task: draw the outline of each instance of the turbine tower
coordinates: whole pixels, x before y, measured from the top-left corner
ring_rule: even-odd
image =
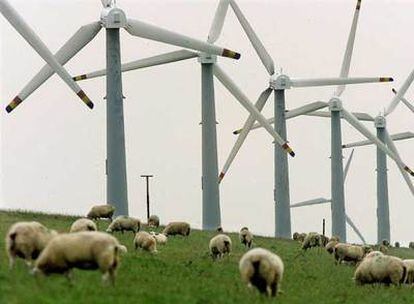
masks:
[[[0,8],[2,13],[9,21],[41,55],[48,63],[26,86],[5,109],[9,112],[13,110],[34,91],[56,72],[60,75],[87,105],[91,108],[94,106],[65,70],[61,67],[72,58],[95,37],[103,26],[106,30],[106,54],[107,64],[106,69],[107,73],[106,90],[107,114],[106,120],[107,124],[107,158],[106,163],[107,185],[107,201],[115,206],[117,214],[127,215],[128,211],[124,124],[120,49],[119,29],[124,28],[130,35],[204,52],[210,54],[238,59],[240,55],[235,52],[179,34],[139,21],[127,18],[123,10],[117,7],[114,0],[101,0],[103,7],[101,14],[100,21],[83,26],[70,38],[54,56],[47,50],[46,46],[40,44],[40,40],[16,13],[6,0],[0,0]],[[83,79],[82,75],[74,80]]]

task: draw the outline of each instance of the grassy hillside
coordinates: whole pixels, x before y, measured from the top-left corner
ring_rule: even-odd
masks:
[[[4,237],[9,226],[16,221],[37,220],[49,227],[62,232],[67,231],[75,217],[0,211],[0,303],[182,303],[315,303],[414,303],[414,289],[407,286],[396,287],[376,286],[357,287],[352,280],[354,267],[345,265],[335,266],[333,258],[324,251],[316,249],[294,259],[299,250],[299,244],[293,241],[256,237],[254,245],[269,249],[277,254],[283,259],[285,266],[285,274],[281,288],[284,292],[275,299],[269,299],[253,291],[249,290],[241,283],[238,270],[238,262],[245,250],[239,243],[237,234],[231,234],[234,250],[231,256],[214,263],[208,255],[208,243],[213,233],[192,231],[189,238],[176,237],[170,238],[167,245],[159,248],[159,254],[154,256],[144,252],[135,252],[132,245],[133,233],[116,234],[121,243],[127,246],[129,251],[122,259],[115,287],[104,286],[101,282],[101,274],[97,271],[74,271],[74,285],[69,285],[65,277],[56,275],[44,278],[36,279],[29,274],[25,264],[20,260],[13,271],[9,271],[5,250]],[[414,258],[414,250],[402,248],[390,250],[392,254],[405,258]],[[101,230],[106,228],[107,223],[102,220],[99,224]]]

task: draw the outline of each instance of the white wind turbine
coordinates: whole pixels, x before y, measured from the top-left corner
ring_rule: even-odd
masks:
[[[44,66],[13,100],[6,108],[7,112],[11,112],[50,77],[57,72],[65,81],[89,107],[93,108],[93,105],[83,92],[62,67],[67,62],[72,58],[95,37],[103,26],[106,30],[106,38],[107,80],[106,85],[107,123],[107,159],[106,163],[107,185],[107,201],[115,205],[117,214],[128,214],[125,149],[123,103],[121,70],[119,29],[124,28],[130,35],[204,52],[210,54],[238,59],[240,55],[235,52],[195,39],[143,22],[127,18],[123,10],[117,7],[114,0],[101,0],[103,7],[99,21],[83,26],[67,41],[55,55],[51,53],[6,0],[0,0],[0,11],[12,25],[32,46],[45,60],[48,64]]]

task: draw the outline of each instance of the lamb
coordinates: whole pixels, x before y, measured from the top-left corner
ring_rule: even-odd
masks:
[[[369,246],[361,246],[342,243],[339,243],[335,245],[334,250],[334,254],[337,265],[344,261],[356,263],[360,262],[364,257],[371,249]]]
[[[148,220],[148,227],[155,227],[155,228],[159,227],[160,223],[159,217],[156,215],[151,215]]]
[[[126,216],[118,216],[109,226],[106,231],[106,232],[111,233],[116,231],[120,231],[124,234],[124,231],[132,231],[134,234],[140,230],[140,226],[141,224],[139,219],[134,218]]]
[[[157,244],[161,245],[165,245],[167,243],[168,237],[165,235],[161,233],[157,233],[152,231],[152,232],[149,233],[155,238]]]
[[[325,248],[329,254],[332,254],[334,251],[335,247],[338,243],[338,241],[334,240],[330,240],[332,241],[329,241],[327,245],[326,244]]]
[[[414,259],[404,259],[403,262],[406,268],[407,273],[406,276],[404,283],[409,284],[411,284],[410,285],[414,283]]]
[[[239,263],[239,268],[242,280],[250,287],[254,286],[262,293],[267,293],[268,296],[277,296],[283,276],[284,266],[280,257],[265,249],[261,248],[256,248],[249,251],[243,255]]]
[[[166,235],[166,236],[173,235],[179,235],[188,236],[190,233],[190,226],[188,223],[184,222],[170,222],[165,228],[162,233]]]
[[[101,205],[93,206],[89,212],[88,211],[87,218],[94,220],[93,219],[107,218],[111,221],[112,221],[112,217],[116,208],[109,204],[107,205]]]
[[[156,240],[152,235],[147,232],[143,231],[139,231],[135,236],[134,241],[135,250],[136,249],[140,248],[146,251],[148,251],[152,253],[157,253],[156,244]]]
[[[70,232],[71,233],[85,231],[96,231],[98,230],[96,225],[92,220],[85,218],[81,218],[77,220],[71,225]]]
[[[57,235],[57,232],[53,230],[49,230],[44,226],[41,223],[33,221],[34,222],[18,222],[12,225],[7,233],[5,242],[6,244],[6,249],[9,260],[10,270],[14,266],[16,257],[24,259],[29,267],[32,265],[33,260],[37,259],[39,255],[53,237]]]
[[[65,274],[70,280],[72,268],[77,268],[87,270],[92,270],[99,269],[103,274],[102,278],[105,283],[109,279],[112,284],[115,282],[116,272],[120,262],[119,254],[126,251],[126,247],[121,245],[116,238],[106,233],[94,231],[88,232],[80,232],[76,233],[62,234],[52,239],[41,254],[35,264],[34,274],[40,273],[46,275],[54,273]]]
[[[247,227],[243,227],[240,231],[239,234],[239,238],[241,243],[246,246],[246,247],[251,248],[253,239],[253,234],[249,231]]]
[[[390,284],[391,283],[397,285],[405,281],[407,269],[403,261],[399,258],[387,255],[379,254],[380,255],[373,256],[369,258],[365,258],[359,265],[356,270],[354,275],[354,279],[356,283],[361,285],[365,284],[380,283]]]
[[[209,245],[209,249],[213,260],[224,256],[225,253],[230,254],[232,247],[232,243],[230,237],[224,234],[218,234],[210,240]]]
[[[322,244],[322,239],[321,235],[315,232],[309,232],[311,233],[307,234],[302,244],[302,249],[305,250],[309,249],[313,247],[322,247],[323,243]]]

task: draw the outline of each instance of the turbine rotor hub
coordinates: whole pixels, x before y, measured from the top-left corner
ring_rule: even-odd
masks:
[[[124,11],[116,7],[112,7],[110,6],[104,8],[101,13],[101,22],[103,27],[108,28],[124,28],[127,24],[127,19],[125,14]]]
[[[277,90],[281,90],[290,89],[291,87],[291,82],[290,77],[284,74],[274,74],[276,75],[272,75],[269,82],[271,90],[272,89]]]
[[[385,128],[386,126],[386,120],[385,116],[381,115],[380,115],[376,117],[374,123],[376,128]]]
[[[217,62],[217,57],[218,56],[205,53],[199,53],[198,60],[199,63],[204,64],[213,64]]]
[[[336,97],[332,97],[329,102],[329,110],[332,111],[341,111],[343,109],[342,100],[340,98]]]

